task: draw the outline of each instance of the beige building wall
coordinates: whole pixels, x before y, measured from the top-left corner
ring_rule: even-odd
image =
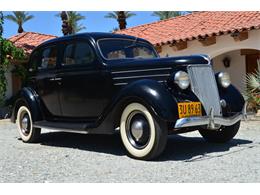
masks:
[[[228,52],[220,55],[214,58],[213,59],[213,68],[215,72],[217,72],[224,71],[229,73],[231,77],[232,84],[234,84],[240,91],[244,91],[245,87],[245,84],[243,80],[246,73],[246,61],[245,56],[240,54],[240,50],[236,50],[234,51]],[[222,61],[225,57],[229,57],[231,61],[230,62],[230,67],[226,68],[226,66],[225,68]]]

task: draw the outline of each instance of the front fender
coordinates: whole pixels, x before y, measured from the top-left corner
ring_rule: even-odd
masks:
[[[238,90],[237,88],[232,85],[229,86],[229,87],[225,89],[221,87],[219,90],[220,99],[224,99],[225,100],[227,104],[226,108],[223,108],[223,114],[234,113],[241,112],[245,103],[245,101],[242,95]]]
[[[178,115],[178,111],[177,104],[175,99],[167,89],[161,84],[154,80],[144,79],[145,80],[140,80],[132,83],[128,85],[122,89],[114,100],[113,103],[114,105],[117,104],[117,108],[121,108],[121,112],[126,105],[127,104],[136,101],[143,103],[149,109],[153,111],[155,115],[156,115],[163,120],[168,121],[173,121],[177,120]]]
[[[35,91],[34,92],[31,88],[25,87],[24,89],[23,87],[19,93],[18,98],[15,103],[13,107],[12,115],[11,120],[13,122],[15,122],[17,113],[20,106],[24,105],[28,107],[31,112],[32,118],[33,121],[37,121],[42,120],[42,114],[40,109],[39,102],[37,99]]]

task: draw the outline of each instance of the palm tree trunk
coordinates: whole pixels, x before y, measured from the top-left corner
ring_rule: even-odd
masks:
[[[18,33],[23,33],[24,31],[24,30],[21,24],[20,24],[18,28]]]
[[[125,12],[123,11],[119,11],[118,17],[117,22],[118,20],[120,30],[125,29],[126,29],[126,24],[127,26]]]
[[[62,11],[60,17],[61,15],[62,25],[62,31],[64,36],[67,35],[73,34],[72,29],[72,28],[69,23],[68,21],[69,17],[68,19],[68,13],[66,11]]]

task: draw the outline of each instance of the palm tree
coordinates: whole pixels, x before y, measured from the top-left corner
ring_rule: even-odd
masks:
[[[5,17],[5,18],[16,23],[17,25],[18,23],[18,33],[20,33],[24,32],[23,25],[26,22],[30,20],[35,17],[33,15],[29,15],[29,13],[24,11],[14,11],[12,16],[11,14],[6,16]]]
[[[127,25],[126,19],[130,18],[131,17],[136,15],[136,14],[129,11],[116,11],[112,12],[109,12],[106,16],[105,14],[105,18],[109,18],[116,19],[118,21],[119,27],[120,30],[125,29]]]
[[[159,17],[160,20],[168,19],[174,17],[184,15],[188,13],[190,13],[190,12],[174,11],[154,11],[152,15],[155,16]]]
[[[81,14],[75,11],[68,11],[66,12],[64,11],[55,16],[61,17],[63,23],[62,26],[62,31],[64,35],[70,34],[74,34],[77,33],[82,30],[83,30],[87,28],[81,24],[79,24],[79,21],[83,20],[87,17],[81,15]]]

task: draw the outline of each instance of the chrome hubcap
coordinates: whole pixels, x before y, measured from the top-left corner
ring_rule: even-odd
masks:
[[[24,135],[28,135],[30,132],[30,119],[28,114],[26,113],[24,113],[21,117],[21,121],[20,126],[21,124],[21,130]]]
[[[25,116],[22,120],[22,127],[23,129],[27,129],[28,127],[28,120],[29,122],[28,117]]]
[[[139,141],[143,134],[144,128],[144,122],[141,120],[136,120],[132,123],[131,128],[131,132],[134,138],[138,141]]]
[[[127,135],[128,139],[132,146],[133,146],[138,149],[142,149],[143,148],[149,143],[150,135],[150,127],[148,121],[142,112],[138,111],[133,111],[129,116],[127,120],[126,127]]]

